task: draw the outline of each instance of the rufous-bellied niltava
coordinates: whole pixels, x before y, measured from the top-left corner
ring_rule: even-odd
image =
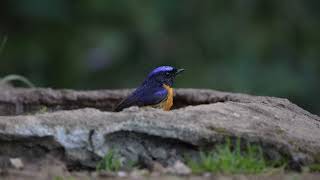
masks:
[[[120,104],[113,110],[117,112],[122,110],[125,108],[132,106],[137,106],[141,107],[145,106],[149,106],[162,109],[166,111],[170,110],[173,104],[173,88],[172,88],[175,77],[185,69],[178,69],[174,67],[168,66],[160,66],[151,71],[140,86],[132,93],[126,98],[122,102],[121,100]]]

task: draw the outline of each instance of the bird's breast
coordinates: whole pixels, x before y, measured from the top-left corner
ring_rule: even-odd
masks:
[[[172,88],[169,86],[164,84],[163,86],[167,91],[167,98],[163,101],[160,103],[160,106],[163,110],[168,111],[170,110],[173,105],[173,88]]]

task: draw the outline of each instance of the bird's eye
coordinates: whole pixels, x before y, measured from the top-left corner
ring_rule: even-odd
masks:
[[[165,73],[167,77],[168,76],[171,74],[168,72]]]

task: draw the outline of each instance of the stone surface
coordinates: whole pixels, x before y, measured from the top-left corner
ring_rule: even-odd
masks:
[[[24,165],[21,159],[17,158],[11,158],[10,161],[13,167],[17,169],[21,169],[25,166]]]
[[[167,170],[167,173],[178,175],[189,175],[193,172],[191,170],[187,165],[180,161],[176,161],[173,165],[174,166],[171,166],[167,167],[166,172]]]
[[[117,150],[122,157],[123,163],[138,162],[149,168],[154,161],[166,166],[172,166],[177,161],[181,160],[185,154],[194,155],[202,148],[210,148],[217,144],[224,142],[226,137],[233,139],[240,138],[244,142],[260,144],[269,158],[276,159],[283,156],[289,158],[293,167],[315,162],[320,162],[320,118],[304,110],[285,99],[269,97],[253,96],[242,94],[227,93],[209,90],[184,89],[178,90],[175,97],[176,109],[168,112],[155,109],[133,107],[118,113],[109,112],[115,104],[128,94],[130,90],[81,91],[42,89],[11,89],[5,88],[0,93],[0,113],[7,116],[0,116],[0,154],[4,156],[21,158],[27,161],[37,159],[41,160],[49,156],[55,157],[65,163],[69,169],[94,169],[97,162],[111,149]],[[46,111],[39,111],[39,107],[47,107]]]

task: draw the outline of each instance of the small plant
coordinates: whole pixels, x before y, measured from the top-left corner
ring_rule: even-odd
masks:
[[[98,172],[104,170],[110,172],[118,171],[120,169],[121,165],[121,163],[117,154],[115,151],[111,149],[108,152],[104,157],[98,164],[96,168]]]
[[[187,160],[187,163],[194,173],[210,172],[233,173],[260,173],[265,171],[268,167],[267,163],[264,158],[262,152],[261,147],[248,144],[245,150],[241,152],[240,140],[237,141],[235,148],[232,150],[229,139],[226,144],[217,146],[216,150],[206,153],[200,151],[200,159],[197,161],[191,160]]]

